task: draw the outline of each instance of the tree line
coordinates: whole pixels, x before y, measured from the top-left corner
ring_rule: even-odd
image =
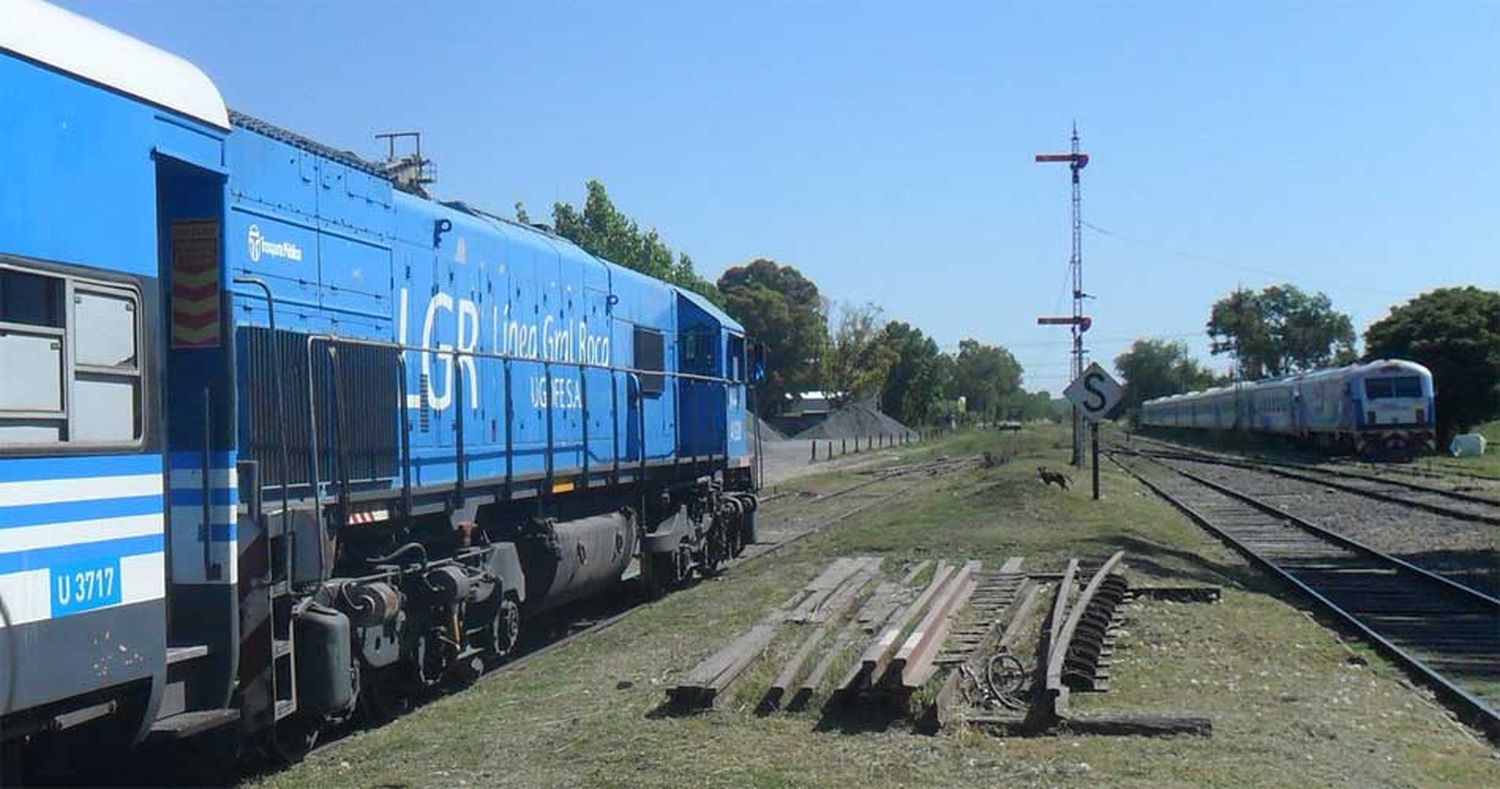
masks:
[[[1336,310],[1325,293],[1309,294],[1291,284],[1281,284],[1254,291],[1240,287],[1213,304],[1206,327],[1212,354],[1231,358],[1233,374],[1220,376],[1196,362],[1185,343],[1141,338],[1115,360],[1116,369],[1126,381],[1123,409],[1133,411],[1152,398],[1228,384],[1233,380],[1258,380],[1362,361],[1397,358],[1418,362],[1432,370],[1437,397],[1438,431],[1445,436],[1500,416],[1500,292],[1470,286],[1438,288],[1392,308],[1390,314],[1370,325],[1364,333],[1364,354],[1354,351],[1356,336],[1350,316]]]
[[[1022,366],[1005,347],[966,339],[954,354],[946,352],[918,327],[885,318],[878,304],[847,304],[835,307],[814,282],[793,266],[762,258],[728,269],[714,282],[700,275],[690,255],[672,250],[654,228],[645,228],[615,206],[602,183],[590,180],[581,208],[562,201],[553,204],[551,229],[591,253],[705,296],[733,316],[766,351],[766,376],[757,386],[762,415],[773,413],[793,394],[815,389],[833,393],[837,404],[874,397],[883,411],[911,425],[970,415],[986,418],[1046,419],[1058,415],[1058,403],[1046,391],[1029,393],[1022,388]],[[1230,358],[1232,373],[1220,376],[1194,359],[1185,343],[1142,338],[1113,361],[1126,384],[1122,410],[1131,412],[1147,399],[1245,380],[1256,380],[1379,358],[1404,358],[1424,364],[1434,373],[1440,431],[1445,435],[1500,416],[1500,292],[1469,286],[1436,289],[1405,302],[1365,329],[1363,355],[1355,351],[1357,336],[1350,316],[1335,309],[1329,296],[1281,283],[1257,291],[1239,287],[1212,305],[1205,326],[1212,354]],[[524,206],[517,203],[517,220],[531,223]]]
[[[729,268],[714,282],[699,275],[689,254],[672,251],[655,228],[646,229],[615,206],[602,182],[590,180],[581,208],[562,201],[553,204],[551,230],[594,255],[703,295],[734,317],[765,350],[765,376],[756,386],[761,415],[772,415],[795,394],[812,390],[830,392],[836,405],[874,398],[882,411],[905,423],[916,426],[952,417],[1035,419],[1053,417],[1056,408],[1049,393],[1022,390],[1022,366],[1006,348],[966,339],[955,354],[943,352],[935,340],[907,322],[886,320],[882,308],[872,303],[835,306],[813,281],[793,266],[762,258]],[[524,205],[516,203],[517,221],[533,223]]]

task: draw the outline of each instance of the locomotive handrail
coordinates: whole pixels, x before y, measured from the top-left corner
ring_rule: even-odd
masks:
[[[550,359],[524,357],[488,351],[431,348],[387,341],[322,333],[307,335],[308,402],[311,446],[310,457],[314,518],[318,524],[320,540],[326,544],[327,535],[323,515],[324,493],[321,488],[321,450],[317,414],[317,399],[312,371],[314,347],[317,343],[380,348],[397,352],[400,368],[403,423],[403,495],[409,516],[411,505],[411,474],[409,438],[409,409],[405,403],[406,373],[405,354],[409,352],[432,353],[451,359],[454,365],[464,357],[502,361],[505,375],[506,445],[506,466],[505,485],[508,496],[514,481],[514,415],[511,364],[517,361],[542,365],[547,378],[546,405],[547,416],[546,477],[549,492],[555,470],[553,414],[552,365],[561,363],[578,369],[582,377],[590,368],[610,372],[613,393],[617,374],[624,374],[634,383],[637,399],[645,396],[640,376],[647,374],[721,385],[726,396],[731,386],[749,386],[744,382],[725,377],[666,370],[651,370],[586,362],[560,362]],[[458,434],[456,488],[461,501],[464,487],[463,383],[459,380],[455,395],[460,413],[455,417]],[[638,410],[638,428],[640,432],[639,473],[643,479],[648,461],[643,404]],[[620,461],[619,412],[611,403],[615,421],[614,464],[617,480]],[[675,454],[681,456],[680,422],[681,394],[679,389],[675,405],[680,414],[676,422]],[[346,471],[340,481],[340,501],[347,511],[348,480]],[[584,464],[587,469],[587,408],[584,404]],[[728,457],[727,423],[723,456]]]
[[[291,541],[288,537],[290,501],[289,487],[290,467],[285,409],[285,395],[282,376],[283,368],[280,355],[280,345],[276,336],[275,298],[269,284],[257,277],[245,276],[235,276],[232,282],[257,286],[264,292],[267,305],[268,327],[271,337],[270,346],[276,391],[275,404],[277,416],[277,436],[280,466],[281,510],[281,532],[284,542],[284,566],[289,574],[291,566]],[[402,385],[404,389],[405,383],[403,374]]]
[[[565,364],[583,369],[595,369],[620,373],[630,373],[678,378],[730,385],[744,385],[746,383],[725,377],[666,370],[652,370],[594,363],[585,361],[567,362],[551,359],[526,357],[488,351],[466,350],[455,348],[441,349],[363,338],[324,334],[307,334],[308,342],[323,341],[383,348],[404,352],[430,353],[442,357],[466,357],[543,364]]]

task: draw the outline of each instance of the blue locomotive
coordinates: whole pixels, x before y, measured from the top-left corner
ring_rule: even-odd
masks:
[[[1143,426],[1203,430],[1242,431],[1280,435],[1314,443],[1324,448],[1356,452],[1363,455],[1407,455],[1435,450],[1435,396],[1431,371],[1418,363],[1402,360],[1377,361],[1153,399],[1142,404],[1137,422]]]
[[[710,571],[754,539],[755,485],[746,437],[747,345],[743,328],[702,297],[596,258],[547,231],[425,196],[420,159],[375,164],[227,110],[213,83],[191,64],[71,13],[27,0],[8,3],[0,33],[0,144],[14,153],[0,195],[0,736],[9,742],[72,729],[128,743],[225,731],[295,749],[362,706],[380,712],[425,687],[466,679],[513,648],[528,616],[632,580],[658,591]]]

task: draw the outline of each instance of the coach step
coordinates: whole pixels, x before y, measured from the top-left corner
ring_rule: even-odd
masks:
[[[147,738],[148,742],[163,742],[187,739],[237,722],[240,718],[239,709],[214,709],[208,710],[184,712],[159,719],[153,723]]]

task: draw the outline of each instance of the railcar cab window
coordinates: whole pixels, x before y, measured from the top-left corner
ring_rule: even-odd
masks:
[[[638,372],[642,394],[650,396],[657,396],[665,389],[665,376],[658,371],[665,371],[665,346],[663,332],[637,326],[633,332],[634,366]]]
[[[1419,376],[1396,376],[1398,377],[1366,378],[1364,382],[1367,396],[1371,400],[1398,398],[1422,398],[1421,383]]]
[[[0,263],[0,449],[66,444],[81,446],[137,446],[142,434],[142,384],[139,335],[139,296],[134,290]]]
[[[728,378],[733,381],[740,382],[745,380],[745,339],[737,336],[731,336],[729,340],[729,358],[730,366]]]

